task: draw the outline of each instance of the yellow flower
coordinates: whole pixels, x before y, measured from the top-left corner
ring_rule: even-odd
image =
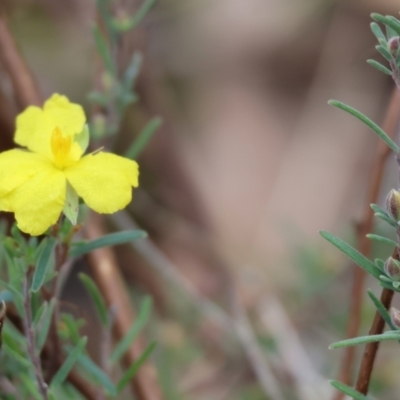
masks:
[[[29,107],[17,117],[15,142],[29,150],[15,149],[0,153],[0,211],[14,212],[18,227],[23,231],[32,235],[41,235],[52,225],[56,223],[66,203],[67,192],[79,195],[90,208],[100,213],[113,213],[124,208],[132,199],[132,187],[138,187],[138,166],[136,162],[110,153],[100,152],[83,156],[87,146],[88,136],[83,109],[79,105],[72,103],[64,96],[55,94],[44,103],[43,109],[33,106]]]

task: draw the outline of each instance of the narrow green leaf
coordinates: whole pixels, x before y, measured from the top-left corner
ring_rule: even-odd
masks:
[[[78,362],[94,379],[97,383],[102,385],[112,397],[117,395],[117,390],[115,386],[111,381],[104,371],[97,366],[89,357],[82,353],[78,358]]]
[[[130,62],[126,70],[125,70],[122,82],[123,87],[127,90],[131,90],[134,83],[136,79],[139,74],[142,63],[143,57],[141,53],[137,52],[135,52],[132,57]]]
[[[50,238],[43,239],[47,241],[46,242],[40,255],[35,270],[32,280],[31,288],[32,292],[38,292],[43,284],[48,268],[50,264],[51,258],[52,253],[56,244],[56,239],[52,237],[48,237]]]
[[[367,292],[370,298],[374,304],[377,310],[386,323],[394,332],[398,329],[392,324],[390,315],[388,311],[378,298],[376,297],[372,291],[368,289]]]
[[[379,235],[373,234],[367,234],[366,237],[372,240],[387,244],[398,248],[399,244],[393,240]]]
[[[90,296],[95,306],[97,312],[99,316],[101,322],[104,327],[108,324],[107,308],[103,298],[95,282],[87,275],[83,273],[79,273],[79,278],[84,285]]]
[[[387,42],[386,36],[385,35],[378,24],[376,22],[372,22],[370,25],[372,31],[378,40],[379,41],[383,40],[381,41]]]
[[[119,394],[130,381],[142,365],[147,359],[156,347],[156,342],[152,342],[145,350],[141,355],[128,369],[120,380],[117,385],[117,390]]]
[[[39,392],[37,386],[35,382],[30,375],[22,373],[23,374],[19,374],[20,384],[31,396],[28,397],[31,399],[40,400],[44,400],[42,396]]]
[[[50,327],[54,310],[56,304],[56,300],[57,299],[53,298],[46,309],[43,313],[36,326],[36,351],[40,353],[46,341]]]
[[[157,0],[145,0],[137,11],[132,18],[129,18],[125,20],[119,20],[115,19],[115,18],[111,20],[111,26],[118,32],[123,33],[135,28],[144,18],[155,4],[156,4]]]
[[[392,76],[392,71],[380,63],[372,59],[368,59],[367,62],[367,63],[381,72],[382,72],[390,76]]]
[[[384,272],[384,261],[380,259],[375,259],[375,261],[374,262],[377,267],[383,272]]]
[[[335,349],[339,348],[346,347],[375,342],[379,342],[389,340],[400,340],[400,331],[388,331],[382,334],[365,336],[347,339],[340,341],[334,343],[329,346],[330,349]]]
[[[323,237],[344,253],[358,265],[371,275],[379,279],[381,274],[379,270],[372,262],[351,246],[342,240],[328,232],[322,230],[320,233],[322,237]]]
[[[54,376],[51,382],[51,386],[56,386],[62,384],[65,379],[79,357],[82,353],[85,347],[87,341],[87,337],[82,337],[78,343],[75,347],[69,354],[67,358],[63,364]]]
[[[388,61],[390,62],[393,61],[394,58],[393,57],[387,49],[387,48],[381,45],[377,45],[376,47],[375,45],[376,50]]]
[[[138,136],[134,141],[125,154],[125,157],[131,159],[136,159],[146,146],[155,133],[159,128],[161,126],[162,122],[161,118],[157,117],[147,123]]]
[[[394,141],[375,123],[363,114],[357,110],[341,102],[335,100],[331,100],[327,103],[345,111],[354,116],[365,124],[369,127],[382,139],[386,142],[386,143],[394,152],[399,153],[400,149]]]
[[[393,227],[397,228],[398,226],[395,220],[390,217],[387,216],[387,215],[380,213],[376,213],[374,214],[377,218],[381,219],[386,222]]]
[[[137,336],[145,325],[150,315],[152,306],[152,301],[150,297],[146,297],[141,304],[139,313],[137,318],[132,325],[127,333],[121,341],[117,345],[112,353],[110,357],[110,362],[113,363],[117,362],[126,352],[134,341]]]
[[[355,400],[370,400],[369,398],[360,393],[354,389],[338,381],[333,380],[329,382],[331,385],[343,393],[350,396],[351,397]]]
[[[386,210],[385,210],[378,205],[373,203],[371,203],[370,206],[372,210],[376,213],[380,213],[389,217],[389,215]]]
[[[93,31],[93,33],[97,50],[103,61],[105,67],[108,72],[113,76],[115,76],[115,65],[108,45],[98,26],[94,26]]]
[[[75,257],[79,257],[96,249],[104,247],[127,243],[134,240],[145,238],[148,234],[146,232],[139,230],[129,230],[125,231],[119,232],[106,235],[98,239],[88,242],[73,243],[70,252],[70,256]]]
[[[396,34],[400,36],[400,24],[398,23],[397,23],[389,17],[386,17],[377,13],[372,13],[374,14],[371,14],[372,19],[385,25],[386,25],[392,29],[396,32]]]

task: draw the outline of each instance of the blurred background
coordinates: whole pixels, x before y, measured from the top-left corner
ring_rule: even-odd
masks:
[[[135,302],[146,292],[154,298],[156,310],[146,334],[160,342],[154,360],[166,400],[196,400],[329,399],[333,392],[327,382],[338,375],[341,350],[329,351],[327,345],[345,337],[352,277],[351,265],[319,237],[318,230],[328,230],[350,241],[354,239],[355,225],[362,215],[377,139],[358,121],[326,104],[333,97],[358,109],[381,124],[393,86],[391,79],[366,64],[368,57],[383,62],[375,49],[376,40],[369,28],[371,12],[399,16],[397,0],[358,0],[353,2],[325,0],[160,0],[138,29],[128,34],[120,46],[121,66],[137,50],[144,52],[144,64],[136,86],[140,100],[128,109],[115,145],[121,154],[151,117],[161,116],[163,123],[140,158],[141,183],[129,212],[148,233],[154,246],[146,256],[124,246],[116,251]],[[93,89],[98,62],[91,31],[96,15],[94,0],[15,0],[7,2],[7,14],[12,32],[45,97],[57,91],[82,104],[90,111],[87,95]],[[395,399],[400,386],[397,374],[400,359],[393,356],[393,344],[382,344],[373,381],[373,391],[380,399]],[[1,107],[13,108],[10,84],[0,70]],[[387,172],[380,200],[397,181],[394,162]],[[375,310],[365,298],[362,333],[366,333]],[[65,298],[71,300],[82,291],[72,276]],[[133,0],[121,1],[123,13],[135,7]],[[374,248],[375,255],[387,256],[391,248]],[[117,218],[109,222],[120,229],[125,221]]]

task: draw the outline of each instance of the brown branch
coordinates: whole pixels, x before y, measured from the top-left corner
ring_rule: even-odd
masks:
[[[6,70],[12,82],[17,103],[20,109],[22,109],[30,105],[40,105],[42,104],[40,93],[31,72],[26,64],[19,51],[15,41],[9,29],[4,13],[3,7],[0,6],[0,59]]]
[[[371,241],[365,236],[372,231],[374,213],[370,206],[371,203],[376,203],[378,198],[387,159],[391,153],[389,147],[380,140],[376,152],[375,160],[372,169],[372,177],[365,206],[361,225],[357,233],[358,250],[364,255],[369,256],[371,249]],[[352,295],[346,337],[351,338],[357,336],[360,328],[361,320],[362,303],[365,287],[366,275],[365,271],[357,266],[354,266],[354,273],[353,282],[351,290]],[[384,120],[383,129],[387,132],[389,136],[394,137],[399,117],[400,101],[400,95],[397,87],[393,92]],[[344,352],[339,375],[339,380],[346,384],[351,384],[351,373],[355,357],[355,347],[347,347]],[[333,400],[342,400],[345,395],[338,391],[334,396]]]
[[[379,342],[375,342],[373,343],[369,343],[366,345],[361,363],[356,385],[356,390],[363,394],[367,394],[368,392],[369,384],[375,359],[379,346]],[[370,335],[377,335],[382,333],[384,329],[385,323],[382,317],[378,311],[376,311],[374,319],[371,328],[369,332]],[[392,290],[384,288],[382,291],[380,300],[387,310],[389,309],[394,293]],[[396,257],[398,260],[398,255]]]
[[[110,248],[101,248],[90,253],[87,257],[94,277],[109,307],[113,306],[116,310],[114,325],[114,334],[117,340],[120,340],[129,330],[135,317],[134,311],[118,265],[113,252]],[[139,400],[160,400],[163,398],[159,386],[155,369],[148,361],[140,369],[135,376],[131,383],[132,390]],[[89,240],[94,240],[105,234],[100,217],[100,216],[92,214],[86,226],[86,235]],[[140,356],[144,349],[143,338],[139,337],[130,347],[123,361],[130,366]]]

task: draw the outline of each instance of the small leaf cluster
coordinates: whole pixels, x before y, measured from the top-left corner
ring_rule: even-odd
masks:
[[[9,400],[21,398],[44,399],[85,399],[71,383],[68,377],[73,369],[90,385],[93,385],[103,398],[117,398],[155,348],[155,343],[151,343],[144,351],[142,355],[115,379],[115,373],[121,360],[144,327],[151,313],[152,303],[150,298],[145,298],[140,307],[138,316],[124,337],[111,349],[110,354],[105,354],[105,365],[99,365],[93,361],[86,348],[87,338],[80,333],[85,321],[63,311],[55,289],[61,284],[62,269],[68,260],[82,256],[96,249],[125,243],[145,237],[145,232],[134,230],[110,234],[93,241],[72,241],[74,227],[66,220],[58,226],[54,227],[40,240],[36,237],[25,238],[14,224],[10,235],[6,235],[6,224],[0,225],[0,299],[7,310],[7,317],[4,322],[2,316],[0,327],[1,346],[0,353],[0,397]],[[89,295],[96,311],[104,337],[110,337],[116,310],[112,312],[107,305],[97,285],[91,277],[80,273],[79,278]],[[38,375],[42,376],[47,388],[45,397],[41,391]]]

